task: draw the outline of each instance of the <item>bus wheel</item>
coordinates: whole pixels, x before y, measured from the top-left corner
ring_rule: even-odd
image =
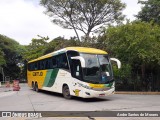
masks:
[[[69,99],[71,98],[69,87],[66,85],[64,87],[63,85],[63,90],[62,91],[64,98]]]
[[[32,88],[35,92],[35,85],[33,81],[32,84]]]
[[[38,92],[39,92],[38,85],[38,83],[35,83],[35,91]]]

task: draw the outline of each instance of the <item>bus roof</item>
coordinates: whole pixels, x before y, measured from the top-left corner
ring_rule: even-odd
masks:
[[[73,50],[79,52],[85,53],[98,54],[106,54],[108,53],[104,51],[99,49],[94,48],[80,47],[67,47],[66,50],[68,51],[69,50]]]
[[[64,53],[64,52],[72,50],[70,51],[76,51],[82,53],[98,54],[106,54],[108,53],[104,51],[99,49],[94,48],[82,47],[67,47],[62,49],[61,49],[50,53],[45,55],[33,60],[29,61],[29,63],[32,62],[43,59],[56,55],[61,54],[59,53]]]

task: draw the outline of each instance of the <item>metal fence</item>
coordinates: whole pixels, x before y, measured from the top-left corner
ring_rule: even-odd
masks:
[[[126,78],[127,77],[117,76],[113,77],[115,78],[115,81],[116,91],[160,91],[160,76],[158,75],[149,74],[145,74],[145,75],[142,79],[142,75],[140,74],[132,74],[132,75]]]

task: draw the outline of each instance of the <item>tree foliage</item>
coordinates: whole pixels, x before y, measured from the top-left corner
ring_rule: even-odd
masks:
[[[38,57],[42,56],[47,45],[47,41],[50,39],[47,37],[42,37],[38,35],[39,38],[37,39],[38,38],[33,38],[31,43],[27,46],[26,47],[27,50],[24,54],[24,58],[28,61],[32,59],[38,58]]]
[[[107,51],[109,51],[110,55],[115,57],[121,60],[124,69],[121,69],[120,72],[116,72],[115,71],[116,75],[122,76],[121,81],[122,81],[126,82],[124,83],[133,82],[134,89],[136,88],[142,90],[146,89],[147,91],[148,83],[149,75],[153,75],[158,77],[160,69],[160,40],[160,28],[158,25],[151,23],[142,22],[138,21],[133,21],[135,22],[128,23],[125,25],[117,26],[108,28],[105,35],[101,39],[106,47],[107,48],[103,48]],[[131,69],[126,66],[127,65],[131,66]],[[129,75],[128,72],[133,73]]]
[[[160,1],[158,0],[152,0],[142,1],[140,0],[139,3],[145,6],[142,7],[142,10],[138,13],[137,18],[143,21],[149,22],[152,21],[155,23],[160,24]]]
[[[22,55],[24,51],[25,50],[23,46],[19,45],[19,43],[12,39],[6,36],[2,35],[0,35],[0,66],[4,68],[4,72],[6,76],[9,76],[13,78],[16,78],[20,75],[16,73],[20,73],[20,70],[18,66],[17,67],[17,63],[22,62]]]
[[[80,42],[77,41],[76,38],[71,38],[70,40],[66,39],[62,38],[64,37],[59,37],[52,39],[54,40],[49,40],[49,38],[48,37],[44,37],[38,36],[41,37],[37,39],[33,38],[31,43],[27,46],[26,47],[27,51],[24,54],[24,58],[28,61],[39,57],[46,54],[60,49],[71,46],[80,46]]]
[[[5,60],[3,51],[2,51],[0,47],[0,66],[5,64],[6,63]]]
[[[69,40],[62,37],[59,37],[55,38],[49,42],[47,46],[44,51],[44,54],[46,54],[60,49],[71,46],[80,46],[80,42],[75,39],[77,38],[73,38],[75,37],[69,39]]]
[[[131,61],[137,60],[147,64],[153,62],[154,62],[160,65],[160,28],[158,25],[154,25],[153,27],[152,23],[138,22],[131,22],[133,23],[128,23],[128,24],[117,27],[110,27],[107,31],[106,36],[106,40],[107,44],[111,50],[112,54],[116,55],[117,57],[122,59],[124,61],[133,62]]]
[[[74,30],[76,34],[78,39],[79,39],[78,33],[77,30],[78,30],[84,33],[87,39],[89,37],[90,33],[103,26],[103,25],[121,21],[125,17],[122,15],[122,11],[125,7],[125,4],[121,3],[121,1],[119,0],[41,0],[41,5],[42,5],[46,8],[46,12],[45,13],[51,17],[52,17],[53,24],[54,23],[63,27],[63,28],[72,29]]]

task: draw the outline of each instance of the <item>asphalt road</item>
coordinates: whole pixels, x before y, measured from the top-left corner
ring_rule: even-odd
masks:
[[[134,95],[116,94],[101,98],[84,99],[75,97],[69,100],[64,98],[61,94],[43,91],[37,93],[28,87],[27,84],[20,84],[21,88],[20,91],[7,91],[7,89],[5,89],[5,93],[1,87],[0,96],[0,111],[160,111],[160,95]],[[140,119],[148,120],[152,119],[155,120],[159,120],[160,118],[160,117],[147,117],[143,118],[135,117],[137,118],[131,117],[122,117],[118,118],[112,117],[84,117],[82,118],[78,117],[62,118],[64,117],[58,118],[53,117],[55,118],[48,117],[50,118],[43,118],[42,116],[41,120],[45,119],[54,120],[52,119],[59,120],[110,120],[131,120],[129,119],[136,120],[142,120]],[[11,120],[12,119],[6,118],[0,118],[1,119],[7,120]],[[30,119],[28,118],[24,118],[22,118],[18,120]],[[37,119],[35,118],[30,118],[31,119]],[[14,118],[14,119],[18,119],[18,118]]]

